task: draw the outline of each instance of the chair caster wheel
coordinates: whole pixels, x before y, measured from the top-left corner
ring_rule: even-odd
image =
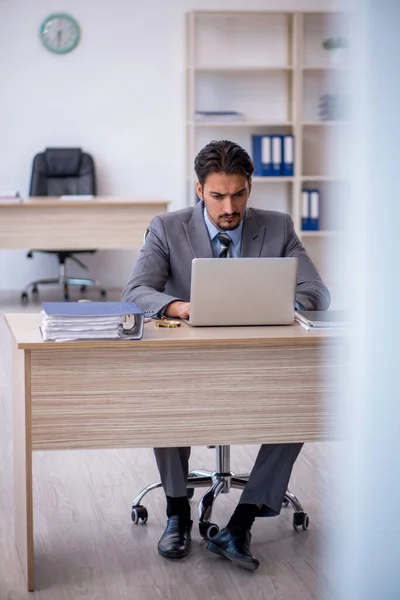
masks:
[[[28,294],[26,292],[22,292],[21,295],[21,303],[25,305],[28,304],[29,300]]]
[[[193,498],[194,494],[194,488],[187,488],[187,496],[189,500]]]
[[[218,534],[219,530],[219,529],[218,525],[208,522],[200,522],[199,525],[199,531],[202,538],[210,540],[211,539],[216,535]]]
[[[309,518],[307,514],[303,512],[298,512],[293,514],[293,527],[296,531],[301,527],[304,531],[308,529],[309,525]]]
[[[289,505],[289,501],[286,496],[283,500],[282,505],[283,508],[287,508]]]
[[[37,286],[33,286],[32,291],[32,296],[36,298],[34,299],[37,299],[39,292]]]
[[[132,507],[131,517],[134,524],[138,524],[140,519],[144,525],[148,520],[148,514],[147,510],[144,506],[138,505]]]
[[[103,299],[104,298],[108,295],[107,294],[106,290],[102,289],[100,291],[100,295]]]

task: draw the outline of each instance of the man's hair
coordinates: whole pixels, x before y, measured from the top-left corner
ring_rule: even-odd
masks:
[[[210,173],[243,174],[249,179],[252,175],[254,171],[254,165],[248,153],[239,145],[233,142],[226,140],[216,141],[214,140],[205,146],[197,155],[194,162],[194,168],[200,184],[203,187],[207,178]]]

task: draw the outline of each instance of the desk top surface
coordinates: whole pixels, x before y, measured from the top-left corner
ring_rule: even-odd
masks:
[[[179,328],[155,328],[155,320],[145,324],[143,340],[137,341],[109,340],[96,340],[68,342],[44,342],[39,329],[41,322],[41,314],[33,313],[6,314],[5,319],[19,349],[44,350],[50,348],[54,351],[65,348],[78,348],[82,349],[136,347],[155,347],[181,346],[185,347],[198,346],[248,346],[299,345],[309,344],[313,346],[320,346],[326,339],[342,338],[344,334],[342,329],[335,330],[307,331],[296,323],[290,326],[229,327],[192,327],[183,322]]]
[[[95,196],[90,199],[62,199],[59,197],[32,197],[24,198],[22,202],[0,202],[0,208],[14,208],[19,209],[45,207],[75,206],[104,205],[110,205],[114,206],[121,205],[149,206],[160,205],[165,206],[171,202],[168,200],[154,197],[154,198],[117,197],[111,196]]]

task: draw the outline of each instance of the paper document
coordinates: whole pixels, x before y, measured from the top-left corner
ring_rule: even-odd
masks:
[[[235,111],[228,110],[224,111],[214,110],[216,111],[195,111],[195,121],[208,121],[212,122],[225,121],[234,121],[241,120],[243,117],[242,113]]]
[[[349,324],[349,316],[348,312],[344,310],[318,311],[309,311],[295,310],[295,319],[305,330],[329,329],[348,326]]]
[[[22,202],[22,198],[20,196],[18,191],[0,191],[0,203],[5,204],[13,204]]]
[[[92,200],[94,197],[93,195],[62,195],[61,197],[60,195],[60,200],[67,201],[75,201],[80,200],[84,201],[88,200]]]

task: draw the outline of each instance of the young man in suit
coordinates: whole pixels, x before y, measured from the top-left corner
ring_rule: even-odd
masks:
[[[296,234],[292,220],[288,214],[247,207],[252,185],[253,164],[247,152],[237,144],[225,140],[212,142],[200,151],[195,160],[194,167],[198,180],[196,187],[200,202],[192,207],[154,217],[150,223],[148,235],[132,274],[123,292],[123,300],[136,302],[143,310],[150,311],[156,316],[190,318],[191,263],[194,257],[224,258],[237,257],[297,257],[299,262],[296,297],[296,304],[305,310],[326,310],[330,301],[329,293]],[[229,559],[234,563],[249,570],[256,570],[260,563],[250,552],[251,528],[256,517],[279,515],[293,465],[302,447],[300,443],[262,445],[239,503],[226,527],[215,536],[209,549]],[[155,454],[167,502],[167,527],[158,544],[159,554],[170,558],[182,558],[189,553],[192,522],[186,486],[190,448],[156,448]]]

